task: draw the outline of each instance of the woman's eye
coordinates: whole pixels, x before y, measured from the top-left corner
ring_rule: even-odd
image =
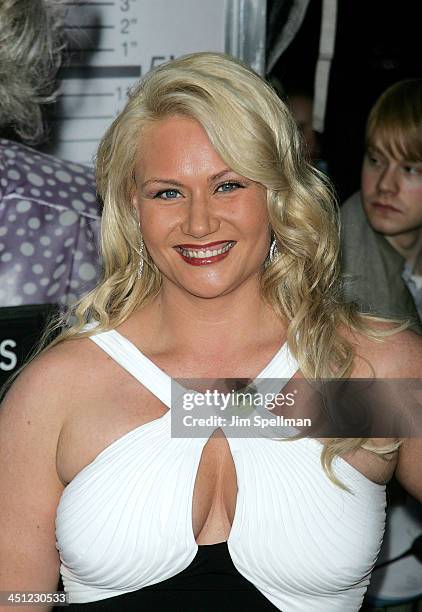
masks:
[[[234,191],[235,190],[244,186],[239,183],[234,181],[232,182],[228,182],[224,183],[218,187],[216,191],[225,193]]]
[[[169,200],[177,198],[180,194],[181,193],[177,190],[173,189],[169,189],[165,190],[162,190],[157,192],[154,196],[154,198],[160,199]]]

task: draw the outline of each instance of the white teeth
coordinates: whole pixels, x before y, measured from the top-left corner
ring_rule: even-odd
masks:
[[[198,250],[200,251],[194,250],[180,248],[180,252],[186,257],[193,258],[209,258],[223,253],[229,250],[236,243],[230,242],[224,246],[220,248],[213,250],[209,249],[205,250]]]

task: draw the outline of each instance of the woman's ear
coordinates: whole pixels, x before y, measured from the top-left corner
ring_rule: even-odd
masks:
[[[136,217],[139,219],[140,212],[139,205],[139,199],[137,191],[136,180],[135,180],[132,188],[131,203],[135,210]]]

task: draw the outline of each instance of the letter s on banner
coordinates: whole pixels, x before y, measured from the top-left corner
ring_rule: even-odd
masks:
[[[16,347],[16,342],[12,339],[4,339],[0,344],[0,369],[4,371],[11,371],[16,367],[17,363],[17,358],[16,354],[12,351],[7,349]],[[3,358],[9,361],[3,361]]]

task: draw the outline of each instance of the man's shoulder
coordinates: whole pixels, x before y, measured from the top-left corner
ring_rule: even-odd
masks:
[[[364,223],[370,228],[363,210],[361,196],[361,192],[357,191],[350,196],[340,207],[340,212],[342,223],[349,223],[353,222],[357,223]]]

